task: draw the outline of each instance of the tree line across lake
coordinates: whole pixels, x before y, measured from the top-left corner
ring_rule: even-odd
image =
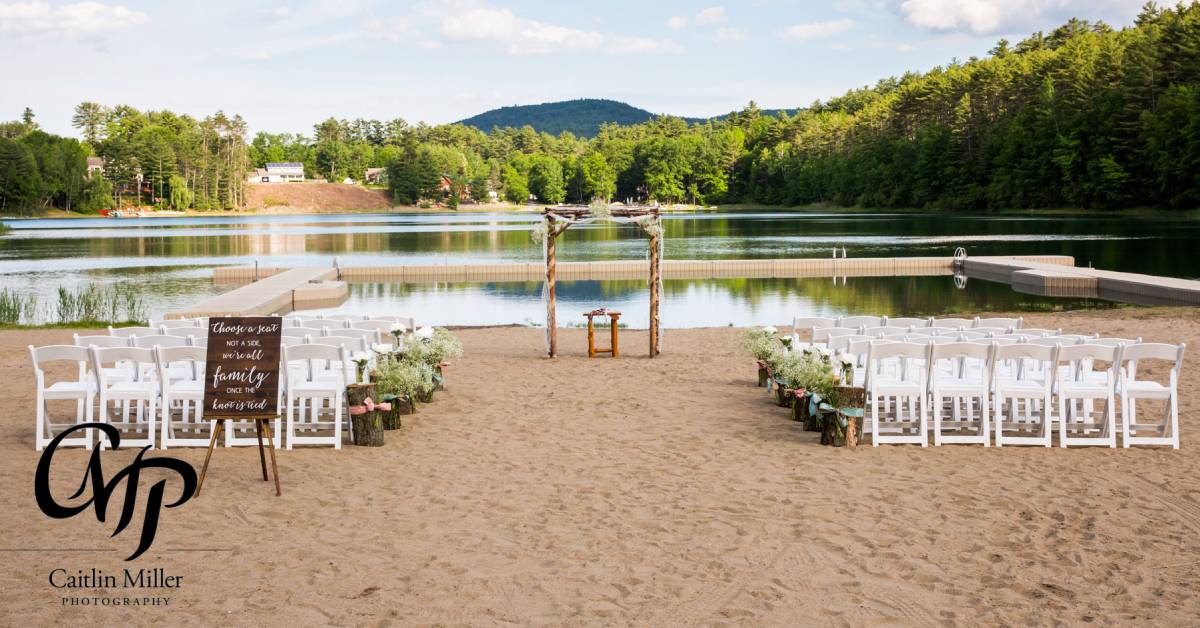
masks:
[[[309,177],[362,180],[367,167],[384,168],[394,202],[406,204],[488,198],[490,192],[518,204],[532,197],[547,203],[631,198],[690,203],[833,204],[850,206],[973,209],[1061,207],[1108,208],[1138,206],[1189,208],[1200,207],[1200,1],[1164,8],[1147,3],[1131,27],[1116,29],[1075,19],[1048,33],[1039,32],[1015,44],[1002,40],[986,56],[885,80],[794,113],[764,114],[754,104],[723,119],[692,123],[665,115],[635,126],[605,125],[594,138],[543,134],[528,126],[484,131],[461,125],[409,125],[403,120],[327,120],[314,126],[313,135],[259,133],[247,144],[244,121],[219,113],[199,121],[185,115],[82,103],[74,116],[84,142],[41,133],[28,110],[22,120],[0,124],[0,210],[6,214],[54,206],[88,210],[128,201],[131,194],[174,208],[228,208],[241,206],[247,171],[268,162],[301,161]],[[87,177],[85,159],[91,153],[104,159],[103,177]]]

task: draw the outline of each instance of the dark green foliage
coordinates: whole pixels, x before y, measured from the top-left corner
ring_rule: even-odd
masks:
[[[528,126],[537,131],[554,135],[568,132],[578,137],[595,137],[603,124],[634,125],[646,122],[655,116],[649,112],[618,101],[602,99],[579,99],[566,101],[533,105],[509,106],[491,110],[461,121],[460,124],[487,131],[497,128],[519,128]]]

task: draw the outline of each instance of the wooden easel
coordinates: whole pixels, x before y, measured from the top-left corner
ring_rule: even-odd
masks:
[[[263,477],[264,482],[269,480],[264,449],[263,435],[265,431],[267,442],[266,449],[270,451],[271,469],[271,475],[273,475],[277,496],[281,496],[281,490],[274,449],[271,442],[272,436],[270,423],[275,417],[268,418],[252,418],[255,422]],[[219,437],[225,429],[225,421],[232,419],[216,418],[216,425],[211,434],[210,442],[199,478],[195,494],[199,496],[202,488],[211,457]],[[238,417],[239,421],[248,417]]]
[[[615,311],[611,311],[604,308],[583,314],[587,319],[588,354],[589,358],[602,353],[608,353],[614,358],[619,356],[618,341],[618,336],[619,320],[622,313]],[[597,348],[595,341],[594,316],[608,316],[610,324],[610,337],[611,339],[609,348]]]

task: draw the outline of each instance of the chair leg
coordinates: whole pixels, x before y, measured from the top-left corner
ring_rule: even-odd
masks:
[[[1178,395],[1177,390],[1172,390],[1169,402],[1170,422],[1172,434],[1172,445],[1174,449],[1180,449],[1180,439],[1178,415],[1177,397]]]
[[[287,441],[286,446],[286,450],[292,450],[295,436],[294,411],[294,399],[290,389],[287,396],[286,413]]]
[[[1125,409],[1126,418],[1125,439],[1123,444],[1125,449],[1131,447],[1130,439],[1136,432],[1136,403],[1135,399],[1127,395],[1123,396],[1123,406]]]
[[[880,434],[878,416],[878,399],[873,393],[870,400],[872,428],[872,446],[877,448],[880,444]]]
[[[942,446],[942,421],[941,414],[943,398],[936,389],[933,393],[932,411],[933,415],[933,437],[934,445],[938,447]]]
[[[342,443],[341,433],[342,409],[342,403],[341,394],[336,394],[331,400],[332,405],[333,403],[335,432],[335,449],[340,450]],[[351,438],[353,437],[352,432],[352,425],[351,428]]]
[[[921,447],[925,448],[928,447],[928,416],[927,412],[928,408],[924,399],[924,394],[917,402],[919,413],[918,417],[919,425],[918,431],[921,441]]]
[[[980,396],[981,425],[979,433],[981,435],[984,447],[990,447],[989,438],[989,409],[989,397],[986,392]]]
[[[1059,413],[1060,448],[1067,448],[1067,427],[1068,415],[1066,410],[1068,399],[1064,396],[1060,394],[1058,401]]]
[[[171,425],[171,409],[170,398],[164,395],[162,406],[160,410],[161,419],[160,428],[160,436],[161,449],[165,450],[169,449],[169,441],[173,436],[173,429]],[[185,406],[184,415],[186,418],[186,404]]]
[[[47,432],[49,431],[47,426],[48,418],[48,412],[46,406],[46,402],[40,390],[38,391],[36,403],[36,418],[35,451],[41,451],[48,442]]]

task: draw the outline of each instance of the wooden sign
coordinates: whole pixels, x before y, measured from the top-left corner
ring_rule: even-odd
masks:
[[[278,400],[282,319],[278,317],[210,317],[209,322],[203,405],[204,418],[216,421],[195,494],[200,494],[215,445],[226,427],[225,420],[254,420],[256,429],[264,481],[269,480],[263,441],[265,432],[277,496],[281,491],[272,440],[271,423],[278,415]]]
[[[242,419],[275,418],[278,414],[278,397],[281,333],[282,323],[280,317],[214,317],[209,320],[204,399],[204,416],[208,419]]]

